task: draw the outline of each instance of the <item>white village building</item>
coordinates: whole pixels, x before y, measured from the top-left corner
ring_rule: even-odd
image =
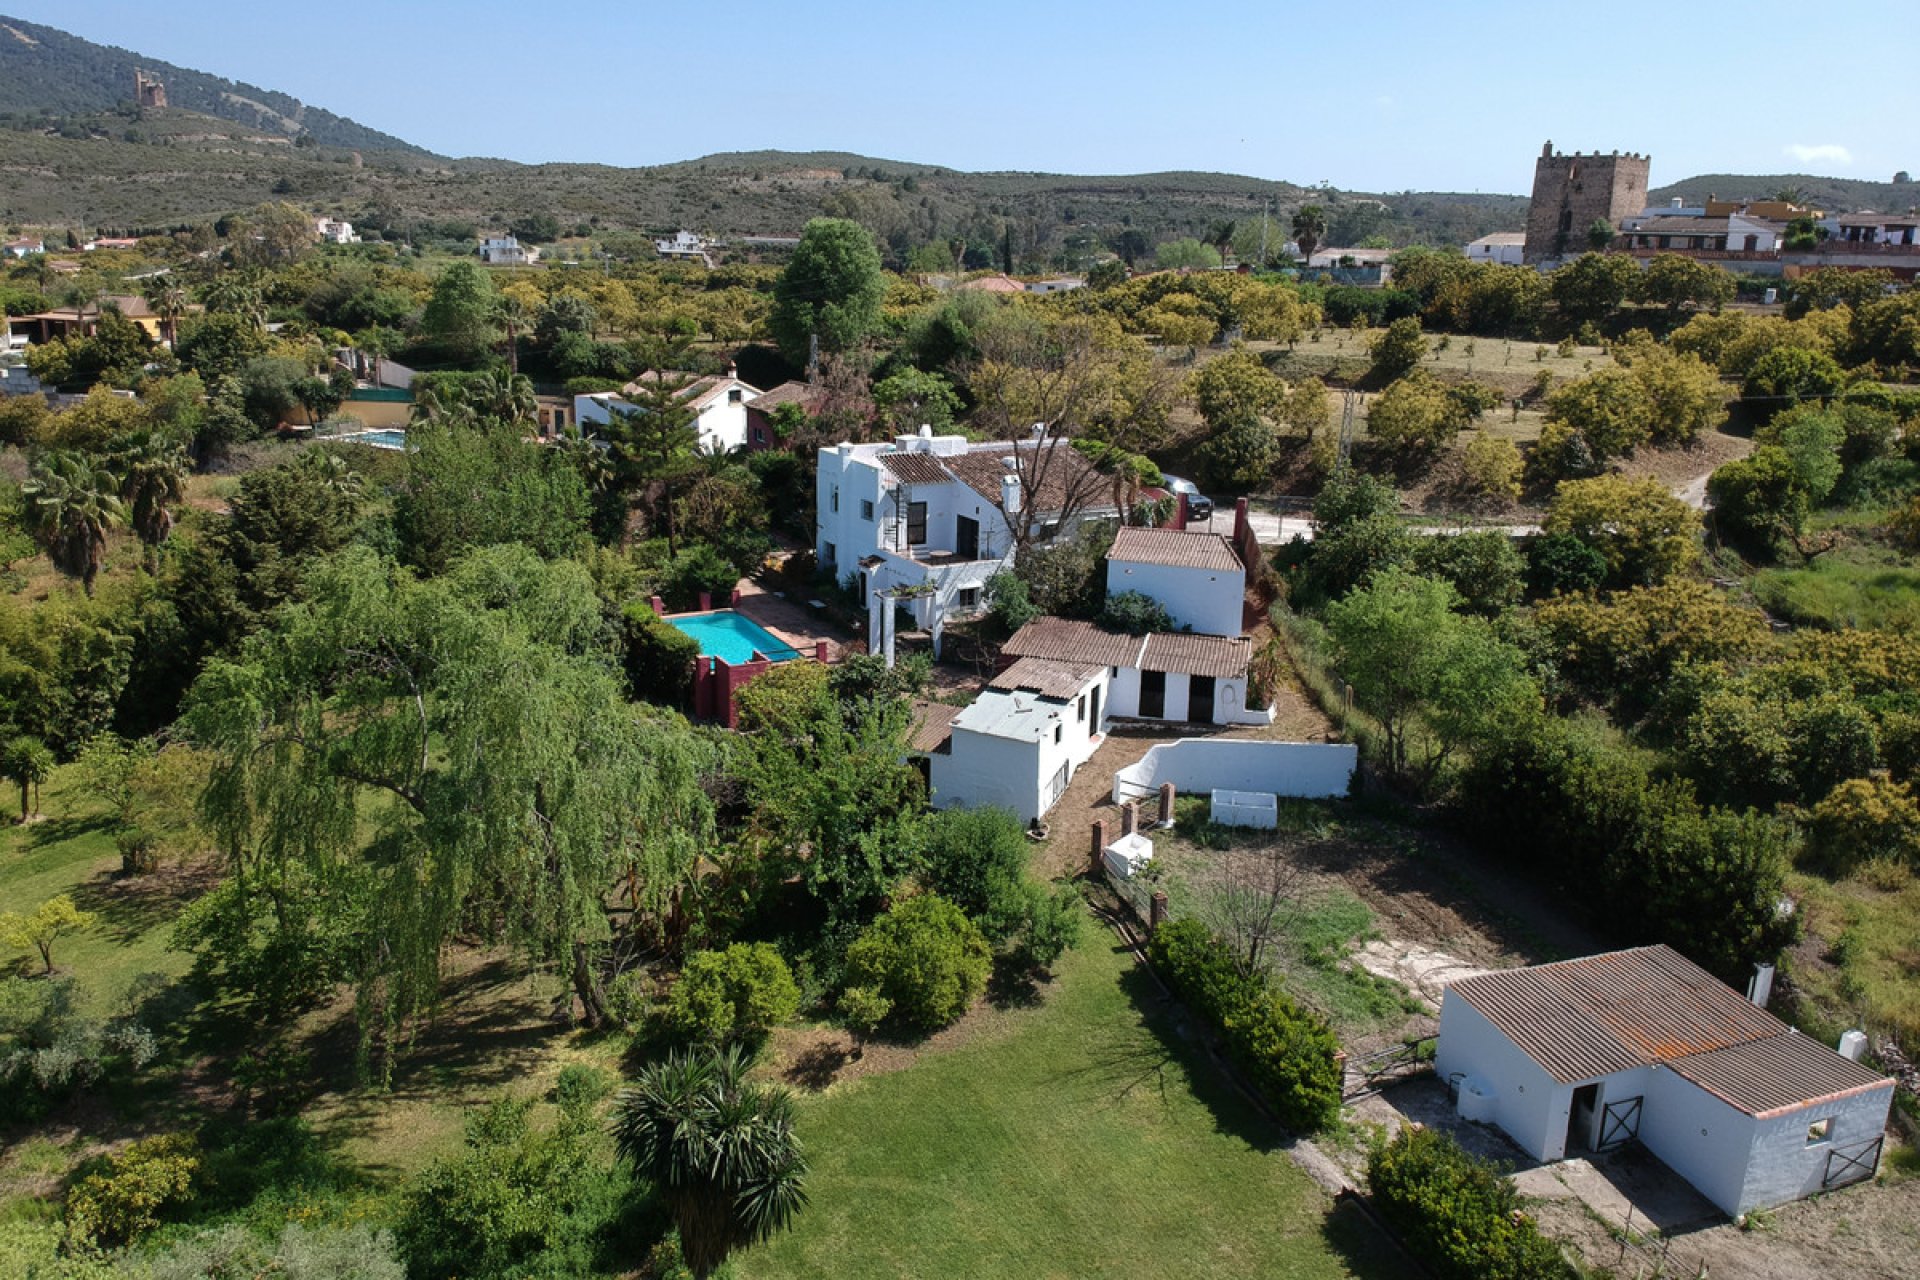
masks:
[[[540,256],[539,248],[531,245],[522,245],[513,235],[497,237],[489,237],[481,239],[477,252],[483,264],[501,266],[523,266],[537,263]]]
[[[935,741],[929,756],[932,801],[938,808],[999,806],[1030,822],[1045,813],[1062,795],[1074,772],[1088,761],[1105,736],[1109,672],[1104,666],[1030,658],[1018,661],[999,674],[977,698],[948,722],[946,741]]]
[[[1118,530],[1107,556],[1106,592],[1108,599],[1127,592],[1139,592],[1159,602],[1167,611],[1174,627],[1216,636],[1240,636],[1244,630],[1245,567],[1232,542],[1224,536],[1167,527],[1128,527]],[[1236,518],[1245,521],[1244,510]]]
[[[1493,1123],[1536,1159],[1552,1162],[1583,1151],[1605,1151],[1634,1138],[1726,1213],[1737,1216],[1872,1177],[1878,1163],[1894,1082],[1794,1030],[1663,944],[1468,978],[1449,984],[1443,996],[1436,1067],[1465,1118]]]
[[[680,399],[694,411],[700,449],[706,451],[730,451],[745,446],[749,437],[747,407],[761,393],[730,369],[727,374],[694,378],[681,392]],[[647,384],[657,382],[659,375],[650,372],[624,386],[621,392],[602,392],[577,395],[574,400],[574,420],[584,434],[593,435],[593,427],[607,425],[616,414],[638,411],[631,398],[640,394]]]
[[[841,444],[819,450],[816,489],[816,554],[819,565],[856,590],[870,610],[870,652],[888,651],[896,606],[908,611],[916,627],[931,632],[936,655],[947,622],[979,613],[985,606],[985,581],[1009,563],[1017,544],[1011,519],[1028,524],[1041,541],[1071,535],[1085,522],[1120,518],[1110,482],[1078,450],[1058,441],[976,444],[959,435],[935,436],[924,426],[919,435],[901,436],[889,444]]]
[[[350,222],[344,220],[325,217],[320,217],[315,219],[315,233],[317,238],[325,242],[341,245],[359,243],[361,239]]]
[[[1468,243],[1463,249],[1469,261],[1518,266],[1523,264],[1525,232],[1494,232]]]
[[[1002,648],[1002,655],[1016,659],[1101,664],[1107,669],[1110,682],[1105,706],[1109,717],[1213,725],[1260,725],[1272,723],[1272,712],[1250,688],[1252,645],[1248,637],[1169,633],[1132,636],[1080,620],[1042,617],[1025,624]]]

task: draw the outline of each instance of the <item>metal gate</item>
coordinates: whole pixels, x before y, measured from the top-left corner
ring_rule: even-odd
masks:
[[[1871,1178],[1876,1170],[1884,1139],[1881,1135],[1848,1151],[1837,1149],[1830,1151],[1822,1183],[1823,1189],[1831,1189]]]
[[[1643,1098],[1637,1097],[1606,1103],[1603,1108],[1599,1139],[1595,1146],[1595,1151],[1605,1151],[1621,1145],[1637,1137]]]

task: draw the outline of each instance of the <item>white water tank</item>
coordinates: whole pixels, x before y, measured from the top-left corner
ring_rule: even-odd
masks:
[[[1461,1080],[1458,1087],[1456,1109],[1459,1116],[1466,1121],[1489,1122],[1493,1116],[1496,1100],[1496,1094],[1492,1085],[1482,1077],[1469,1075]]]
[[[1019,513],[1021,508],[1022,498],[1020,481],[1017,475],[1009,471],[1001,479],[1001,508],[1009,516]]]
[[[1854,1062],[1860,1061],[1867,1047],[1867,1038],[1863,1031],[1856,1029],[1845,1031],[1840,1038],[1837,1050],[1840,1056]]]

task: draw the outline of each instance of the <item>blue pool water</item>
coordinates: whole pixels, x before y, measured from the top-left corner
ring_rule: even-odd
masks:
[[[363,431],[340,437],[343,442],[357,443],[390,450],[404,450],[406,446],[406,432],[402,429],[376,429]]]
[[[782,661],[800,656],[797,651],[751,620],[730,609],[665,619],[672,625],[695,639],[703,655],[717,657],[735,666],[750,661],[756,650],[774,661]]]

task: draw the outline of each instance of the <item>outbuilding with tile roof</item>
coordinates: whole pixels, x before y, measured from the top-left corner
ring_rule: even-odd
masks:
[[[1519,969],[1478,974],[1449,984],[1443,997],[1436,1067],[1465,1118],[1493,1123],[1536,1159],[1553,1160],[1638,1142],[1731,1216],[1777,1205],[1873,1177],[1894,1089],[1891,1079],[1797,1032],[1672,949],[1656,945]],[[1756,980],[1755,995],[1764,1002],[1770,970]]]

